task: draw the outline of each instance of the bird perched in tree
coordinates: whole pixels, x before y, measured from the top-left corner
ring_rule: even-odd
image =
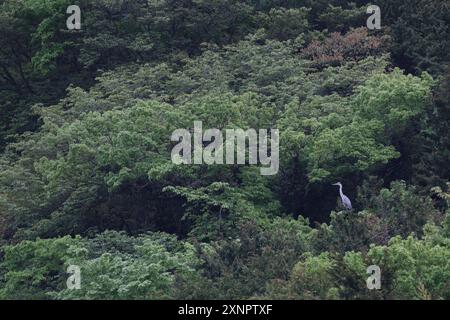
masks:
[[[342,184],[339,182],[332,185],[334,185],[339,186],[339,190],[341,199],[343,205],[346,209],[350,210],[352,209],[352,205],[350,200],[347,196],[343,194],[342,189]]]

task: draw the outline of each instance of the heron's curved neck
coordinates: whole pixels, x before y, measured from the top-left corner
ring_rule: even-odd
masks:
[[[339,185],[339,190],[341,197],[343,196],[342,187],[342,185]]]

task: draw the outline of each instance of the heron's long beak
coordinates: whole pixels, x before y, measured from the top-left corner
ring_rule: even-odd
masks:
[[[331,184],[334,185],[338,185],[338,183],[333,183],[335,184]]]

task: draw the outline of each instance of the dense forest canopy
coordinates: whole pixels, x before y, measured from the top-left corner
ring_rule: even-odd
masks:
[[[284,299],[450,299],[450,3],[445,0],[381,0],[377,1],[303,0],[77,0],[0,0],[0,299],[238,299],[261,298]],[[204,128],[278,129],[280,133],[278,174],[264,177],[255,165],[179,165],[171,162],[172,132],[180,128],[193,129],[194,121],[202,121]],[[382,273],[380,290],[368,290],[366,269],[369,265],[378,265]],[[81,29],[68,30],[66,8],[76,3],[81,9]],[[366,27],[367,7],[373,3],[381,9],[381,30]],[[67,266],[79,266],[83,277],[80,289],[67,288]],[[338,187],[331,185],[339,181],[354,205],[350,211],[341,204]]]

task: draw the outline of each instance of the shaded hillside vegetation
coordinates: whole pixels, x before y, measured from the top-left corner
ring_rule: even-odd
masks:
[[[81,31],[67,31],[65,10],[71,1],[0,0],[0,299],[237,299],[260,298],[287,299],[450,299],[450,172],[449,123],[450,117],[450,8],[446,1],[380,1],[383,29],[370,31],[365,26],[367,1],[225,1],[80,0],[83,17]],[[178,128],[192,129],[195,121],[202,121],[204,128],[280,129],[280,169],[276,176],[261,176],[257,165],[177,165],[171,162],[171,133]],[[66,285],[68,265],[78,265],[83,275],[80,290],[68,290]],[[381,290],[367,290],[367,266],[380,265],[382,276]],[[341,209],[336,182],[341,181],[354,206],[352,211]]]

